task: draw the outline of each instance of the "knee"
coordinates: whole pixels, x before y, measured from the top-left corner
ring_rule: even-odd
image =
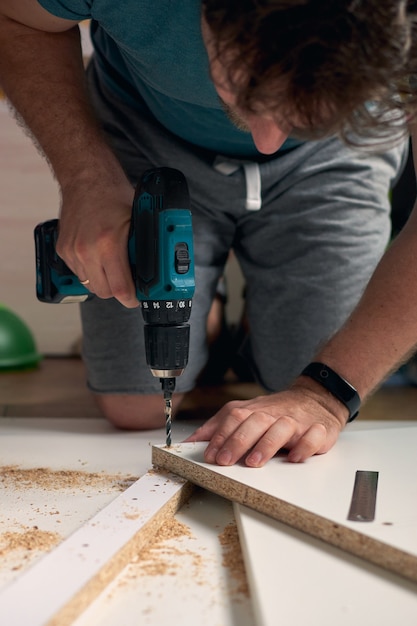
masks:
[[[162,394],[149,395],[95,394],[95,400],[103,416],[116,427],[121,429],[136,430],[145,430],[161,428],[165,425],[164,400]],[[173,418],[177,411],[182,398],[182,394],[175,394],[172,403],[173,406],[172,413]]]

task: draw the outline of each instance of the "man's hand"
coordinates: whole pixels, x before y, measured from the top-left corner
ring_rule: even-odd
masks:
[[[56,251],[78,277],[80,281],[88,281],[86,287],[100,298],[116,297],[126,308],[138,307],[138,303],[129,265],[127,249],[134,189],[123,175],[117,183],[112,176],[108,183],[105,176],[100,176],[95,173],[89,183],[75,183],[69,188],[63,189],[59,237]]]
[[[245,464],[250,467],[261,467],[282,448],[289,449],[288,460],[292,462],[302,462],[312,455],[325,453],[334,445],[345,423],[344,410],[337,400],[324,395],[307,382],[306,386],[298,383],[286,391],[243,401],[233,401],[228,403],[185,441],[209,441],[205,454],[206,462],[222,465],[232,465],[244,457]]]
[[[87,281],[88,290],[102,298],[114,297],[127,307],[139,306],[128,262],[127,244],[133,196],[134,192],[114,154],[107,143],[90,102],[86,85],[79,29],[76,21],[58,18],[47,11],[35,0],[0,0],[0,81],[10,101],[36,139],[36,144],[47,159],[61,188],[62,204],[57,252],[81,281]]]

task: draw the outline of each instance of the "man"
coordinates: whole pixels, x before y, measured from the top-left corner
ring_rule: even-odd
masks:
[[[271,393],[253,400],[229,402],[190,438],[208,441],[206,460],[228,466],[244,456],[247,466],[260,467],[282,447],[289,449],[289,461],[297,462],[330,449],[348,420],[354,417],[362,400],[414,349],[417,339],[417,217],[412,216],[394,245],[383,256],[390,232],[388,193],[405,160],[405,141],[375,153],[347,146],[336,137],[341,133],[351,144],[368,142],[373,133],[389,140],[401,128],[401,105],[412,101],[409,93],[398,99],[398,84],[406,77],[413,57],[412,23],[403,0],[333,2],[314,0],[235,0],[186,0],[180,3],[128,0],[112,3],[101,0],[0,0],[0,82],[52,166],[62,192],[61,223],[58,253],[97,297],[82,305],[84,357],[90,386],[104,415],[120,428],[154,428],[162,425],[159,384],[145,365],[141,319],[125,253],[134,184],[148,166],[172,166],[183,171],[188,180],[192,202],[197,286],[191,321],[191,350],[188,368],[177,383],[176,409],[184,392],[191,389],[207,358],[205,332],[207,315],[229,251],[233,247],[246,279],[251,358],[257,379]],[[92,35],[95,51],[85,85],[77,22],[92,17]]]

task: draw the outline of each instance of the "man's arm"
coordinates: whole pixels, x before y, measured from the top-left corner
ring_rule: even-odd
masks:
[[[417,344],[417,210],[416,205],[407,223],[380,262],[359,304],[344,326],[323,349],[318,357],[350,382],[358,391],[362,399],[368,397],[380,383],[415,351]]]
[[[382,258],[374,273],[360,302],[344,326],[323,349],[318,357],[335,369],[357,389],[362,399],[366,399],[383,380],[417,350],[417,201],[408,221]],[[410,129],[412,140],[416,176],[417,178],[417,127]]]
[[[362,400],[366,399],[382,382],[391,373],[415,351],[417,344],[417,208],[415,207],[406,225],[380,261],[358,305],[344,325],[319,352],[313,360],[326,364],[356,388]],[[206,450],[206,461],[227,465],[234,463],[247,454],[246,463],[255,467],[265,464],[280,448],[289,448],[289,461],[302,461],[314,454],[324,453],[332,447],[348,418],[348,409],[319,383],[306,376],[300,376],[289,390],[246,401],[228,403],[190,438],[191,441],[206,440],[210,442]],[[413,133],[414,147],[417,147],[417,131]],[[334,297],[343,297],[342,292]]]
[[[36,0],[0,0],[0,83],[10,101],[36,140],[49,162],[61,188],[62,200],[60,237],[58,243],[58,252],[81,280],[89,278],[91,290],[101,297],[116,296],[125,306],[137,306],[137,301],[128,266],[127,241],[133,191],[114,155],[105,141],[89,101],[85,81],[79,30],[76,22],[55,17],[43,9]]]

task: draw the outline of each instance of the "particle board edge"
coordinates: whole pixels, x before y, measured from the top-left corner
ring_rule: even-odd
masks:
[[[131,539],[77,594],[73,596],[67,604],[48,622],[45,626],[70,626],[104,590],[128,564],[132,560],[133,556],[139,554],[153,538],[163,523],[172,518],[175,514],[189,498],[195,485],[187,481],[179,491],[143,526],[139,530]]]
[[[143,476],[57,546],[46,554],[0,592],[0,614],[8,615],[8,626],[20,626],[25,623],[34,626],[70,626],[122,570],[133,556],[142,550],[164,522],[172,517],[190,497],[194,489],[193,483],[164,472],[158,473],[152,470]],[[148,496],[151,501],[145,509],[139,496]],[[166,481],[159,489],[153,487],[153,483],[161,478]],[[138,511],[137,519],[132,510],[132,499]],[[26,597],[34,600],[22,603],[21,599]],[[115,541],[108,535],[109,527]],[[102,540],[104,549],[99,546]]]
[[[368,536],[341,524],[259,490],[229,477],[222,476],[204,465],[170,453],[169,449],[152,446],[152,462],[156,468],[170,471],[195,484],[239,504],[244,505],[299,530],[394,573],[415,583],[417,582],[417,558],[412,554]]]

